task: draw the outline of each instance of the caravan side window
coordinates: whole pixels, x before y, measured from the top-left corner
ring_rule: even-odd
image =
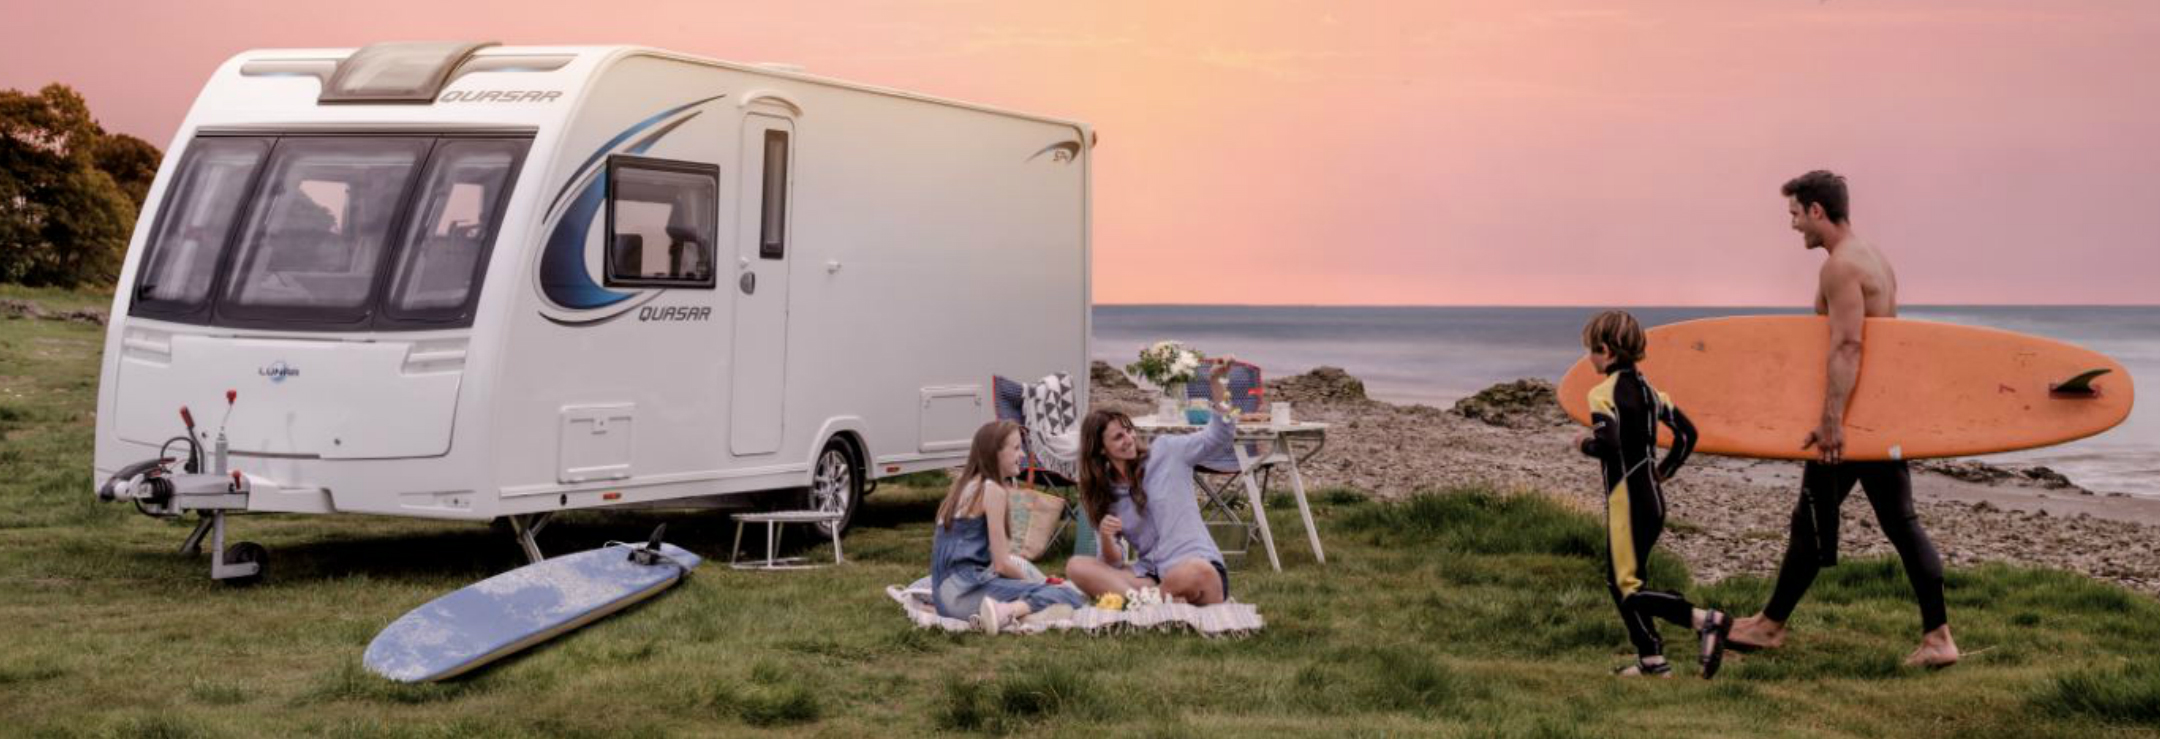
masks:
[[[607,188],[607,233],[605,275],[608,286],[714,287],[719,168],[715,165],[620,155],[609,158]]]
[[[787,131],[775,129],[765,131],[761,210],[760,259],[784,259],[785,250],[789,172],[789,135]]]

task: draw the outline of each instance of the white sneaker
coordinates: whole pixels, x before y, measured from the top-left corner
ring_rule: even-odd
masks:
[[[977,618],[978,622],[987,634],[994,635],[998,634],[1003,626],[1004,616],[1009,612],[999,609],[1000,603],[990,598],[985,598],[980,602]]]

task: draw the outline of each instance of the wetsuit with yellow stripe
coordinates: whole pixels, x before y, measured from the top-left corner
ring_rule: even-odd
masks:
[[[1655,390],[1630,363],[1610,365],[1607,378],[1588,393],[1594,432],[1583,444],[1581,451],[1600,460],[1607,494],[1608,578],[1610,591],[1639,657],[1662,655],[1662,643],[1652,617],[1687,627],[1692,626],[1693,605],[1678,593],[1644,589],[1648,557],[1664,526],[1665,506],[1659,484],[1672,476],[1688,457],[1696,440],[1696,430],[1684,414],[1662,393]],[[1657,424],[1665,424],[1673,433],[1672,448],[1662,461],[1657,458]]]

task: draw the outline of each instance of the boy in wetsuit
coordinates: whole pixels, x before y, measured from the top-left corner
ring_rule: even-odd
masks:
[[[1583,342],[1593,366],[1607,377],[1588,394],[1593,428],[1576,439],[1580,452],[1600,459],[1607,498],[1607,577],[1610,591],[1638,657],[1636,663],[1615,670],[1618,675],[1671,677],[1673,668],[1666,660],[1655,618],[1692,628],[1698,637],[1702,677],[1711,678],[1720,666],[1730,620],[1724,612],[1696,608],[1678,593],[1644,589],[1649,555],[1663,528],[1665,508],[1660,485],[1677,471],[1689,455],[1697,437],[1693,425],[1668,397],[1654,389],[1634,366],[1645,354],[1645,336],[1638,322],[1627,312],[1609,311],[1594,317],[1583,329]],[[1657,457],[1657,425],[1663,423],[1674,433],[1671,451],[1662,462]]]

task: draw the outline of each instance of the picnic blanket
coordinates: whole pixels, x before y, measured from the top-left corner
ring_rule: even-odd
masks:
[[[1036,634],[1054,630],[1075,630],[1094,635],[1101,635],[1140,630],[1165,630],[1188,628],[1205,637],[1244,636],[1260,631],[1265,624],[1254,605],[1231,601],[1209,606],[1174,604],[1139,606],[1120,611],[1109,611],[1092,607],[1072,609],[1069,616],[1060,609],[1032,615],[1015,624],[1003,627],[1001,633]],[[977,631],[968,620],[940,617],[931,601],[932,593],[928,577],[904,587],[888,585],[886,592],[919,628],[935,628],[950,632]]]

